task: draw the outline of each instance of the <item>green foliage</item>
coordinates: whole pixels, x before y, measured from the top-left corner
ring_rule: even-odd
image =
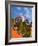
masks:
[[[22,22],[22,21],[17,25],[19,25],[18,28],[17,32],[20,34],[20,32],[23,36],[24,37],[30,37],[31,35],[31,28],[28,26],[27,26],[26,22]],[[12,25],[14,28],[15,23],[16,25],[15,19],[12,19]]]
[[[15,19],[12,18],[12,27],[14,27],[15,23],[16,25]]]

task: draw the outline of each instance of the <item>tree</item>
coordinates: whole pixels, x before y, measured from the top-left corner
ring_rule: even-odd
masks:
[[[13,19],[12,17],[11,22],[13,28],[16,23],[14,18]]]

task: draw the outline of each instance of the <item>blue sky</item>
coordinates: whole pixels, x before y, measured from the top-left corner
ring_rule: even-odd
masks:
[[[11,6],[11,15],[10,13],[12,19],[13,18],[17,18],[15,17],[21,15],[19,16],[23,15],[21,16],[26,16],[26,19],[29,19],[27,20],[32,21],[32,8],[30,7],[23,7]]]

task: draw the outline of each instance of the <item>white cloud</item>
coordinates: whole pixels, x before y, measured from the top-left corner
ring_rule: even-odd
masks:
[[[19,13],[19,15],[23,15],[23,13]]]
[[[31,15],[27,14],[25,14],[23,15],[27,18],[31,18]]]
[[[30,15],[26,15],[27,19],[28,18],[32,17]]]
[[[28,14],[29,14],[29,9],[28,8],[24,8],[25,13]]]
[[[16,8],[20,10],[22,8],[18,7]]]
[[[24,10],[27,10],[29,8],[24,7]]]

